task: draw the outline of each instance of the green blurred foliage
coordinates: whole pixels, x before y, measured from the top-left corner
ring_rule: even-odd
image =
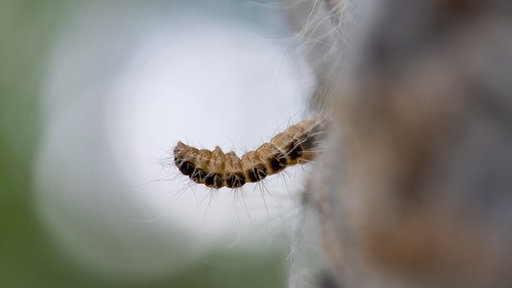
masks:
[[[31,183],[32,167],[37,150],[41,132],[38,95],[44,75],[45,61],[52,45],[73,9],[73,1],[0,0],[0,7],[0,263],[0,287],[224,287],[285,287],[286,269],[282,253],[240,252],[215,252],[188,270],[165,279],[158,279],[142,283],[126,283],[119,279],[110,279],[87,272],[77,265],[52,242],[37,217],[32,204],[33,199]]]

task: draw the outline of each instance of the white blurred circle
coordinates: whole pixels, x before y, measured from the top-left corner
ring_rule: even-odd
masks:
[[[169,274],[192,262],[202,251],[235,243],[242,246],[259,244],[270,237],[264,227],[294,206],[290,192],[301,188],[301,168],[287,174],[292,181],[282,182],[283,176],[269,176],[263,185],[250,185],[237,192],[225,188],[215,191],[192,183],[173,166],[171,151],[179,139],[193,146],[211,149],[218,145],[226,152],[233,149],[240,155],[246,150],[254,149],[292,122],[302,120],[305,99],[313,86],[300,59],[291,56],[284,42],[262,37],[241,23],[204,18],[178,22],[134,20],[140,9],[134,6],[130,13],[118,11],[117,20],[112,22],[112,16],[100,5],[91,7],[70,25],[70,30],[54,50],[55,56],[50,60],[43,102],[46,107],[42,142],[35,171],[36,206],[44,222],[58,244],[89,268],[111,276],[143,278]],[[147,28],[137,30],[138,21],[144,22]]]

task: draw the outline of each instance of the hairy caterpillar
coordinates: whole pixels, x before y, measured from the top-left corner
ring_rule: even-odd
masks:
[[[181,142],[177,144],[174,150],[174,161],[179,171],[195,182],[209,187],[218,189],[223,187],[238,188],[247,183],[262,181],[266,176],[278,173],[288,166],[307,163],[316,157],[318,144],[325,133],[327,122],[325,117],[316,117],[291,126],[284,131],[278,134],[255,150],[245,153],[242,157],[238,157],[233,151],[225,153],[217,146],[213,151],[191,147]]]

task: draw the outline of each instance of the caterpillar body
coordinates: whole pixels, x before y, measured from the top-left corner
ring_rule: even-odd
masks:
[[[179,141],[174,150],[174,162],[181,173],[189,177],[193,181],[217,189],[224,187],[233,188],[238,188],[248,183],[261,181],[269,175],[278,173],[288,166],[307,163],[314,159],[318,153],[317,147],[320,141],[324,137],[328,121],[323,117],[315,117],[291,126],[284,131],[278,134],[255,150],[245,153],[242,157],[238,157],[233,151],[225,153],[218,146],[212,151],[205,149],[197,149]]]

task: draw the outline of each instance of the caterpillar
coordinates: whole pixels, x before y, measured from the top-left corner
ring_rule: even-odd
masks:
[[[245,153],[242,157],[238,157],[233,151],[225,153],[218,146],[212,151],[205,149],[198,149],[187,145],[180,141],[174,148],[174,162],[180,172],[196,183],[205,185],[211,188],[219,189],[223,187],[238,188],[247,183],[258,182],[270,175],[278,173],[289,166],[307,163],[314,159],[318,153],[317,147],[320,141],[324,137],[328,122],[326,118],[318,116],[291,126],[275,136],[268,142],[263,144],[255,150]]]

